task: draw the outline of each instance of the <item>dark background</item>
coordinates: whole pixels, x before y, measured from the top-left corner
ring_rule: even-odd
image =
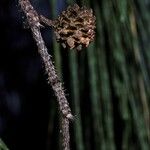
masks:
[[[9,148],[13,150],[38,149],[45,149],[46,145],[48,123],[49,105],[51,100],[50,95],[52,95],[51,91],[46,82],[47,75],[46,77],[44,70],[41,60],[37,52],[37,48],[33,39],[30,31],[23,26],[27,27],[24,17],[22,20],[23,15],[17,1],[9,0],[0,0],[0,19],[1,25],[0,32],[1,36],[0,45],[1,45],[0,52],[1,52],[0,57],[0,134],[2,138],[8,144]],[[38,10],[44,14],[48,15],[48,11],[50,8],[49,3],[46,1],[37,4],[35,0],[35,7],[42,8]],[[50,29],[47,33],[47,28],[43,33],[50,49],[51,45],[51,36]]]

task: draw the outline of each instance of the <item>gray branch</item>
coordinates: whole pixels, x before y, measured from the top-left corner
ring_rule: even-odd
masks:
[[[34,9],[31,4],[29,0],[19,0],[19,5],[20,3],[21,8],[25,14],[30,28],[32,32],[34,40],[35,40],[38,48],[38,51],[42,59],[45,66],[45,70],[48,76],[48,83],[51,85],[54,92],[57,98],[58,104],[59,102],[59,107],[61,115],[61,120],[62,120],[61,124],[63,141],[62,145],[64,150],[70,150],[69,145],[70,138],[69,131],[69,120],[71,120],[73,119],[73,115],[71,114],[71,110],[69,106],[68,102],[65,95],[64,89],[56,73],[55,68],[52,61],[51,57],[48,53],[48,51],[47,47],[46,47],[40,31],[40,27],[42,26],[40,23],[40,17],[36,11]]]

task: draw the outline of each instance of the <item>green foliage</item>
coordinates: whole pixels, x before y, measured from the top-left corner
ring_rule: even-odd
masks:
[[[97,24],[95,41],[86,49],[84,49],[80,52],[58,48],[54,49],[55,57],[58,70],[62,72],[64,77],[67,76],[67,80],[66,80],[70,94],[70,102],[73,112],[76,116],[76,120],[73,124],[73,131],[71,139],[73,147],[78,150],[88,150],[92,149],[97,150],[113,150],[117,149],[128,150],[135,149],[144,150],[148,150],[150,146],[150,71],[149,73],[150,65],[150,42],[148,37],[150,37],[150,13],[146,1],[136,0],[103,0],[99,1],[95,0],[83,0],[79,3],[92,8],[96,16],[96,20]],[[75,3],[75,1],[68,0],[68,5]]]
[[[3,141],[0,139],[0,150],[9,150]]]

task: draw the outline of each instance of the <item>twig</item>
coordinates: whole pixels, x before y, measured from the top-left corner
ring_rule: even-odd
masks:
[[[70,146],[69,142],[70,140],[69,127],[69,122],[67,118],[65,118],[61,117],[62,131],[61,130],[62,134],[62,146],[64,150],[70,150]]]
[[[51,27],[53,27],[53,21],[47,18],[42,15],[39,16],[40,21],[47,25]]]
[[[66,98],[62,84],[59,79],[56,73],[55,68],[52,62],[51,56],[48,53],[47,47],[46,47],[40,31],[40,27],[42,26],[40,23],[41,16],[39,16],[37,12],[34,9],[29,0],[19,0],[19,5],[20,3],[21,8],[25,14],[30,28],[32,32],[34,40],[35,40],[38,47],[38,51],[44,63],[46,72],[48,75],[48,81],[54,91],[58,101],[61,115],[62,123],[62,127],[63,144],[62,142],[63,148],[65,150],[70,150],[69,145],[70,136],[69,133],[69,120],[71,120],[73,119],[73,115],[71,114],[71,110],[69,106],[68,102]],[[45,20],[45,17],[42,17],[42,19],[44,18]]]

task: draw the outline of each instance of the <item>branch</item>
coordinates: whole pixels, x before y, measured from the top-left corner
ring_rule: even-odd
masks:
[[[65,95],[64,89],[56,73],[55,68],[52,62],[51,56],[48,54],[48,50],[45,44],[40,31],[40,27],[42,26],[40,23],[41,17],[44,21],[41,22],[46,22],[46,18],[44,17],[39,16],[37,12],[34,9],[29,0],[19,0],[19,5],[20,3],[21,8],[25,14],[30,28],[32,32],[34,40],[35,40],[38,48],[38,51],[42,59],[45,66],[45,70],[48,76],[48,82],[52,87],[57,98],[58,104],[59,102],[59,107],[61,115],[62,123],[62,127],[63,145],[62,143],[64,150],[70,150],[69,145],[70,136],[69,135],[69,120],[71,120],[73,119],[73,115],[71,114],[71,110],[69,106],[68,102]]]
[[[54,26],[54,24],[52,20],[48,19],[42,15],[39,16],[40,21],[44,23],[46,25],[52,27]]]

